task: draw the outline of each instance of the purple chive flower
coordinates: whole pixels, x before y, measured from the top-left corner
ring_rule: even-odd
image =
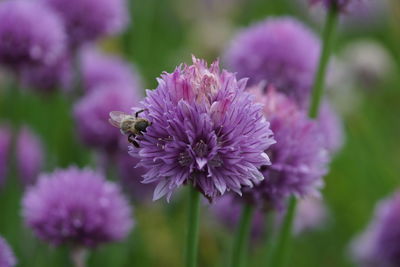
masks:
[[[135,167],[139,161],[134,159],[125,151],[118,151],[118,155],[116,157],[117,170],[122,184],[124,188],[132,199],[138,202],[142,203],[151,200],[152,193],[154,189],[153,185],[145,184],[141,183],[142,179],[142,176],[146,173],[146,169],[142,167]],[[126,139],[124,137],[123,141],[126,143]]]
[[[1,188],[5,181],[7,172],[9,156],[10,156],[11,142],[11,133],[9,129],[7,127],[1,126],[0,129],[0,188]]]
[[[65,35],[63,25],[58,16],[51,10],[45,6],[35,1],[11,0],[7,0],[0,3],[0,62],[14,69],[26,64],[50,64],[56,60],[62,53],[64,49]]]
[[[308,101],[319,57],[320,49],[320,41],[312,31],[299,21],[293,18],[287,17],[279,17],[275,18],[269,18],[252,26],[247,29],[243,30],[233,39],[224,56],[225,62],[230,69],[237,72],[240,77],[249,77],[249,84],[254,85],[263,81],[268,85],[272,85],[302,104]]]
[[[66,30],[69,37],[70,45],[74,48],[86,42],[94,41],[103,36],[115,34],[122,30],[128,21],[128,16],[127,12],[128,8],[125,0],[40,0],[56,10],[62,18],[66,26]]]
[[[12,267],[16,265],[17,261],[11,249],[5,239],[0,236],[0,267]]]
[[[384,267],[395,267],[400,266],[400,192],[397,192],[391,197],[381,202],[377,206],[373,220],[367,228],[366,231],[353,242],[352,250],[354,259],[362,266],[369,267],[373,267],[377,266]]]
[[[266,208],[273,207],[279,209],[283,209],[285,200],[291,195],[300,196],[314,196],[319,195],[319,190],[323,185],[322,177],[326,174],[327,168],[328,158],[323,135],[317,123],[307,118],[306,114],[301,110],[297,106],[294,102],[281,93],[277,92],[274,88],[269,88],[267,93],[263,94],[260,88],[252,89],[259,102],[264,104],[264,113],[266,117],[271,123],[271,129],[277,142],[267,153],[271,157],[272,166],[262,166],[261,170],[266,179],[253,188],[246,190],[245,195],[246,199],[260,207]]]
[[[66,55],[59,57],[56,61],[50,64],[31,67],[25,67],[21,69],[20,73],[23,84],[28,87],[44,93],[49,92],[55,91],[57,89],[61,89],[67,91],[71,88],[73,79],[73,73],[70,58]]]
[[[139,166],[145,167],[148,171],[144,176],[143,183],[157,183],[153,198],[155,200],[167,195],[168,200],[174,191],[184,184],[190,184],[194,186],[210,200],[223,194],[227,191],[233,191],[241,195],[242,186],[250,186],[264,179],[258,168],[271,163],[265,152],[274,141],[268,122],[263,118],[260,105],[253,103],[253,97],[245,91],[246,79],[236,80],[235,75],[224,70],[220,71],[218,61],[213,63],[208,69],[206,62],[193,57],[193,65],[188,66],[184,65],[179,67],[172,73],[163,73],[158,80],[159,86],[153,91],[147,90],[147,96],[142,103],[141,107],[145,111],[139,115],[152,123],[144,135],[136,137],[140,148],[131,147],[131,152],[140,158]]]
[[[108,85],[113,86],[117,84],[129,84],[136,88],[140,88],[140,80],[133,67],[118,57],[109,55],[105,55],[93,49],[85,48],[82,53],[82,63],[81,67],[82,75],[82,80],[83,86],[86,91],[90,91],[100,86]]]
[[[42,174],[37,184],[26,192],[23,201],[23,215],[26,223],[35,233],[38,237],[54,245],[59,245],[69,243],[82,246],[94,247],[103,243],[121,240],[127,236],[133,224],[131,217],[131,209],[127,201],[122,195],[119,187],[112,183],[107,181],[101,173],[88,169],[78,169],[73,167],[63,170],[57,170],[49,174]]]
[[[79,136],[83,143],[93,148],[101,149],[110,153],[118,149],[120,134],[113,126],[108,123],[108,118],[110,110],[119,109],[126,112],[129,112],[132,105],[138,104],[138,95],[135,89],[128,85],[123,85],[117,84],[113,86],[111,84],[97,88],[81,98],[75,105],[73,110]]]
[[[17,164],[20,178],[24,185],[32,184],[35,182],[43,164],[43,153],[42,144],[39,138],[28,128],[24,127],[20,132],[17,139],[16,148],[16,152]]]

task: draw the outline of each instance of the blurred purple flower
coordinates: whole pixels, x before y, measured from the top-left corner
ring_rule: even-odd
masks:
[[[294,102],[281,93],[275,91],[275,89],[270,87],[265,95],[260,88],[256,88],[251,91],[257,96],[258,102],[264,104],[264,114],[271,123],[271,129],[277,142],[267,153],[271,157],[272,166],[262,166],[261,170],[265,178],[261,183],[252,188],[246,190],[244,196],[246,199],[260,207],[283,209],[285,200],[291,195],[300,196],[319,196],[319,190],[323,185],[323,177],[327,171],[329,158],[325,146],[324,138],[317,123],[309,119],[304,112],[300,110]]]
[[[12,250],[11,249],[5,239],[0,236],[0,267],[13,267],[16,265],[17,261]]]
[[[94,247],[103,243],[121,240],[127,236],[133,224],[131,216],[131,208],[128,202],[121,193],[120,188],[111,182],[107,182],[102,174],[88,169],[78,169],[73,167],[63,170],[57,170],[50,174],[42,174],[34,187],[28,189],[23,199],[23,214],[26,224],[42,239],[54,245],[59,245],[69,243],[82,246]]]
[[[128,85],[114,84],[116,85],[106,84],[105,85],[97,88],[88,93],[79,100],[75,105],[73,109],[74,117],[77,127],[77,131],[81,140],[88,146],[99,149],[111,153],[117,150],[120,138],[120,133],[108,122],[109,112],[118,109],[125,112],[130,112],[132,106],[139,102],[137,88],[133,88]]]
[[[2,126],[0,128],[0,188],[2,187],[5,182],[6,177],[7,173],[9,157],[10,157],[11,143],[11,133],[8,127]]]
[[[51,10],[45,6],[35,1],[11,0],[7,0],[0,3],[0,62],[14,69],[26,64],[51,64],[64,52],[65,35],[63,25],[58,16]]]
[[[277,17],[275,18],[269,18],[250,27],[242,31],[233,39],[224,56],[225,61],[231,70],[236,71],[240,77],[249,77],[250,86],[263,81],[268,85],[272,85],[302,104],[308,101],[320,52],[320,41],[312,31],[299,21],[293,18],[287,17]]]
[[[135,167],[140,160],[132,158],[126,151],[119,151],[116,157],[117,169],[119,176],[120,176],[123,187],[127,192],[131,198],[137,202],[143,203],[151,200],[152,194],[155,186],[147,184],[140,183],[143,179],[142,176],[146,173],[146,169],[142,167]],[[125,137],[124,140],[126,142]]]
[[[32,88],[38,91],[43,92],[51,92],[57,89],[61,89],[67,92],[71,87],[73,79],[73,74],[70,59],[67,55],[59,57],[56,61],[50,64],[31,67],[32,66],[26,66],[22,68],[20,73],[22,81],[27,87]]]
[[[18,170],[20,178],[24,185],[34,184],[43,164],[43,151],[42,144],[39,138],[28,128],[24,127],[20,132],[17,139],[16,148],[16,155]]]
[[[66,30],[69,37],[70,45],[74,48],[86,42],[94,41],[103,36],[115,34],[122,30],[128,21],[128,16],[127,12],[128,8],[125,0],[40,0],[56,10],[63,19],[66,26]]]
[[[369,267],[381,266],[379,267],[395,267],[400,266],[400,192],[397,192],[391,197],[379,203],[376,208],[374,217],[364,233],[355,240],[352,245],[353,258],[362,266]]]
[[[111,86],[115,86],[120,84],[129,85],[135,88],[140,88],[140,80],[134,68],[117,56],[106,55],[99,52],[92,48],[85,48],[81,54],[82,60],[81,70],[82,74],[82,80],[83,86],[86,91],[90,91],[100,86],[108,85]]]
[[[164,72],[158,80],[159,86],[153,91],[147,90],[147,96],[141,106],[146,110],[140,115],[152,123],[145,134],[136,138],[141,148],[132,147],[131,152],[140,158],[139,166],[143,166],[148,170],[144,177],[143,183],[157,183],[153,198],[155,200],[167,195],[168,200],[174,191],[185,183],[194,186],[210,200],[223,194],[227,191],[233,191],[240,194],[243,186],[251,186],[264,178],[258,169],[261,166],[270,164],[268,156],[264,153],[274,141],[269,126],[262,114],[260,105],[253,103],[253,97],[245,91],[246,79],[237,81],[235,75],[226,71],[220,71],[218,62],[214,62],[208,69],[206,62],[193,57],[193,65],[188,66],[184,65],[177,68],[172,74]]]

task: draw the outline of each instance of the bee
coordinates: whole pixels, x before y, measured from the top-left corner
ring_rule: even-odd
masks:
[[[139,148],[139,143],[134,139],[138,135],[143,135],[144,132],[146,132],[147,127],[151,125],[151,122],[146,119],[139,117],[139,114],[145,111],[144,109],[136,112],[134,116],[118,111],[114,111],[110,112],[110,118],[109,120],[110,124],[120,129],[122,134],[128,135],[128,141],[136,147]]]

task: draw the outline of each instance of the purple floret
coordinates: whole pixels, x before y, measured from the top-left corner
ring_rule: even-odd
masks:
[[[145,167],[148,171],[144,176],[144,183],[157,183],[153,198],[155,200],[167,195],[168,200],[176,189],[185,184],[193,185],[210,200],[223,194],[227,191],[233,191],[240,194],[243,186],[252,186],[262,180],[264,175],[257,168],[271,163],[265,152],[274,141],[269,125],[263,116],[261,106],[253,102],[253,97],[245,91],[246,79],[237,80],[234,74],[224,70],[220,71],[218,62],[214,62],[209,68],[203,60],[193,58],[193,65],[188,66],[183,65],[175,69],[173,73],[164,72],[158,80],[158,86],[154,91],[147,90],[147,96],[140,107],[146,110],[140,115],[152,123],[145,134],[137,137],[140,148],[132,147],[132,153],[140,158],[139,166]]]
[[[133,224],[131,216],[131,208],[128,202],[123,196],[119,187],[113,183],[106,181],[102,174],[89,169],[78,169],[73,167],[63,170],[57,170],[49,174],[42,174],[34,187],[29,188],[23,199],[23,215],[25,222],[35,233],[38,237],[54,245],[58,245],[70,243],[80,246],[94,247],[103,243],[121,240],[127,236]]]
[[[271,159],[272,165],[268,166],[262,166],[261,170],[265,178],[262,182],[253,188],[246,190],[245,197],[252,203],[260,207],[266,208],[273,207],[278,209],[282,209],[287,198],[292,195],[299,196],[319,196],[319,190],[324,184],[322,178],[327,172],[327,168],[329,157],[326,149],[323,135],[317,123],[309,119],[303,111],[299,109],[295,103],[284,95],[278,92],[273,88],[269,88],[265,95],[258,87],[252,90],[260,103],[264,104],[264,114],[271,123],[271,129],[274,133],[274,137],[277,143],[267,152]]]
[[[12,250],[11,249],[5,239],[0,236],[0,267],[13,267],[16,265],[17,261]]]
[[[125,0],[40,0],[54,9],[58,13],[65,23],[70,45],[74,48],[86,42],[94,41],[102,37],[115,34],[119,32],[124,28],[128,21],[128,8]]]
[[[66,36],[62,22],[56,14],[50,9],[44,5],[36,1],[12,0],[0,2],[0,63],[4,64],[11,68],[16,69],[27,64],[52,64],[64,52]]]
[[[316,35],[306,26],[298,20],[288,17],[277,17],[275,18],[269,18],[245,29],[238,33],[231,42],[224,56],[224,60],[230,70],[238,72],[239,77],[249,77],[249,85],[255,85],[261,82],[265,82],[267,86],[272,85],[292,98],[303,105],[308,100],[311,90],[320,52],[320,42]]]

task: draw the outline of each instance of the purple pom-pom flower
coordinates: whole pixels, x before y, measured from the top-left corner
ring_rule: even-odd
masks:
[[[44,93],[52,92],[58,89],[62,89],[63,91],[67,91],[71,89],[73,78],[73,74],[71,61],[69,57],[66,53],[55,61],[48,65],[28,66],[21,68],[20,72],[20,76],[22,81],[26,87],[31,88],[37,91]]]
[[[48,5],[58,12],[64,21],[69,39],[70,45],[74,48],[86,42],[94,41],[97,39],[107,35],[115,34],[122,30],[128,21],[128,16],[127,12],[128,8],[125,0],[40,0]]]
[[[8,244],[5,239],[0,236],[0,267],[13,267],[16,265],[17,261],[15,257],[13,252]]]
[[[157,183],[153,197],[154,201],[166,195],[168,200],[174,191],[185,183],[195,187],[210,200],[223,194],[227,191],[233,191],[240,194],[243,186],[252,186],[262,180],[263,176],[257,168],[271,164],[265,151],[275,142],[268,123],[263,116],[261,105],[253,103],[253,98],[245,89],[247,79],[237,80],[234,74],[224,70],[220,72],[218,60],[209,66],[203,61],[193,57],[193,65],[188,66],[184,65],[179,67],[172,73],[163,73],[158,80],[158,86],[154,91],[147,90],[147,96],[142,103],[141,108],[145,110],[140,116],[148,120],[151,124],[143,135],[136,136],[139,147],[131,146],[131,153],[139,157],[140,161],[138,165],[147,168],[148,172],[144,176],[144,183]]]
[[[302,104],[308,101],[319,57],[320,49],[320,41],[312,31],[299,21],[293,18],[287,17],[277,17],[275,18],[269,18],[241,31],[237,35],[231,42],[224,56],[224,60],[230,69],[238,72],[239,77],[249,77],[249,85],[255,85],[263,81],[267,86],[272,85]]]
[[[52,173],[41,175],[37,184],[26,192],[23,201],[23,215],[26,223],[35,233],[40,238],[54,245],[59,245],[69,243],[78,246],[94,247],[103,243],[121,240],[126,237],[132,227],[131,209],[128,202],[123,196],[119,187],[112,183],[107,181],[101,173],[88,169],[78,169],[73,167],[63,170],[57,170]]]
[[[264,104],[264,114],[271,124],[271,129],[274,133],[274,137],[277,143],[267,152],[271,159],[272,165],[268,166],[262,166],[261,170],[265,178],[262,182],[253,188],[245,191],[245,198],[259,207],[267,208],[272,207],[282,209],[285,201],[290,195],[301,196],[319,196],[319,190],[323,185],[322,177],[327,173],[328,154],[326,149],[323,135],[317,123],[307,118],[306,114],[291,100],[281,93],[277,92],[274,88],[270,87],[265,95],[260,88],[257,87],[251,91],[256,95],[259,102]]]
[[[2,126],[0,128],[0,189],[5,182],[7,171],[8,165],[8,161],[10,156],[11,144],[11,133],[8,127]]]
[[[355,240],[352,245],[353,258],[362,266],[369,267],[373,267],[377,266],[384,267],[395,267],[400,266],[400,192],[397,192],[391,197],[379,203],[377,206],[374,217],[364,233]]]
[[[62,22],[56,14],[52,10],[36,1],[10,0],[0,2],[0,62],[15,69],[25,64],[50,64],[56,60],[64,51],[66,38]]]
[[[140,88],[140,79],[136,72],[135,68],[116,56],[106,55],[92,48],[85,48],[81,54],[82,58],[81,73],[82,71],[82,85],[86,91],[90,91],[101,86],[107,85],[116,87],[120,84],[126,85],[130,85],[135,88]]]
[[[39,138],[28,128],[24,127],[20,132],[17,139],[16,148],[16,155],[18,170],[20,178],[24,185],[32,184],[35,182],[43,164],[43,153],[42,144]]]

